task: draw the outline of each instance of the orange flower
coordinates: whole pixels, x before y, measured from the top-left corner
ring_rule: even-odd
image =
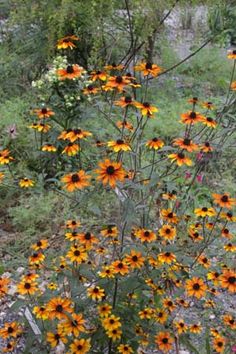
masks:
[[[99,88],[96,88],[96,87],[92,85],[88,85],[84,90],[83,88],[83,93],[86,95],[95,94],[99,92]]]
[[[113,76],[109,77],[107,84],[106,83],[105,87],[113,89],[115,88],[120,92],[122,92],[123,91],[125,86],[127,86],[130,82],[130,81],[127,77],[123,76]]]
[[[131,96],[123,96],[125,97],[121,97],[119,101],[115,101],[114,104],[123,108],[127,108],[126,107],[134,105],[134,101],[133,101]]]
[[[69,35],[71,36],[67,36],[62,38],[57,41],[57,49],[65,49],[69,48],[72,49],[76,47],[76,45],[72,42],[80,40],[78,39],[80,38],[74,35]]]
[[[134,235],[139,238],[142,242],[148,242],[148,243],[152,242],[156,240],[156,235],[152,230],[142,229],[137,229],[136,231],[135,229]]]
[[[180,153],[175,153],[168,155],[168,159],[169,158],[173,161],[171,162],[176,162],[178,166],[180,166],[184,165],[191,166],[192,164],[192,160],[183,153],[184,152],[178,152]]]
[[[155,137],[154,138],[148,141],[145,145],[151,149],[157,150],[163,147],[164,146],[164,142],[162,140]]]
[[[57,150],[57,148],[51,144],[47,144],[43,146],[41,150],[43,151],[50,152],[56,152]]]
[[[226,342],[224,338],[220,336],[217,336],[213,341],[213,346],[214,350],[218,353],[223,353],[225,350],[225,344]]]
[[[214,203],[218,204],[219,206],[223,208],[223,207],[231,209],[234,204],[235,206],[235,199],[230,197],[228,193],[224,193],[223,195],[213,193],[212,195],[214,199]]]
[[[133,125],[125,120],[121,121],[118,121],[116,124],[118,128],[122,129],[126,129],[130,131],[133,131]]]
[[[136,268],[141,268],[144,264],[145,259],[142,255],[141,252],[138,252],[134,250],[131,250],[130,255],[126,255],[125,260],[131,268],[135,269]]]
[[[107,143],[108,147],[111,147],[116,153],[122,151],[131,151],[131,148],[128,143],[127,143],[123,140],[121,139],[119,139],[115,141],[110,141]]]
[[[236,58],[236,50],[229,50],[227,56],[228,59],[232,59],[235,60]]]
[[[121,327],[120,317],[114,316],[116,315],[111,315],[107,317],[102,320],[102,324],[105,330],[110,330],[117,329]]]
[[[176,235],[176,231],[175,227],[174,227],[170,225],[164,225],[160,228],[159,232],[160,236],[164,238],[165,239],[169,240],[173,240],[174,239]]]
[[[46,239],[42,239],[40,240],[36,243],[31,246],[31,248],[35,250],[36,251],[46,249],[48,246],[48,241]]]
[[[109,184],[113,189],[116,185],[117,181],[123,182],[122,181],[124,180],[125,176],[125,172],[123,168],[122,169],[122,164],[117,162],[113,162],[108,159],[107,159],[103,162],[99,162],[100,169],[95,170],[95,172],[99,175],[96,179],[101,180],[104,185]]]
[[[194,324],[190,325],[189,329],[191,333],[198,334],[202,332],[202,327],[200,323],[196,323],[198,324]]]
[[[212,102],[204,102],[201,104],[203,108],[207,108],[209,110],[214,110],[215,108],[215,107]]]
[[[48,108],[44,107],[41,109],[36,109],[35,108],[34,113],[36,113],[39,119],[48,118],[49,118],[55,114],[53,111]]]
[[[7,322],[6,324],[5,322],[3,328],[0,328],[0,337],[4,339],[13,338],[11,337],[17,338],[22,332],[22,330],[20,326],[17,322]]]
[[[38,318],[44,320],[48,319],[48,314],[45,306],[35,306],[33,309],[33,313],[35,314],[36,318]]]
[[[193,279],[188,279],[186,282],[186,288],[188,296],[194,296],[198,298],[199,299],[204,296],[204,295],[206,291],[207,287],[204,283],[203,279],[196,277],[191,278]]]
[[[38,123],[34,123],[32,124],[28,127],[36,130],[39,132],[46,133],[51,129],[51,126],[47,124],[42,123],[36,124]]]
[[[171,350],[173,347],[174,339],[171,337],[169,332],[161,332],[155,336],[155,342],[161,351],[167,352]]]
[[[114,273],[118,274],[117,273],[121,275],[126,275],[129,271],[128,266],[126,262],[126,260],[117,260],[113,262],[112,265],[114,272]]]
[[[143,62],[135,66],[134,69],[137,71],[141,71],[145,77],[146,76],[151,75],[152,77],[156,77],[162,70],[160,67],[155,64],[148,62],[147,63]]]
[[[69,250],[67,254],[67,257],[71,259],[69,260],[72,262],[76,262],[77,264],[81,264],[83,262],[88,258],[88,254],[86,253],[86,249],[83,247],[72,246]]]
[[[0,150],[0,165],[8,164],[9,162],[13,160],[13,157],[9,156],[10,155],[10,151],[7,149],[3,150]]]
[[[70,344],[71,353],[74,354],[84,354],[88,353],[91,347],[90,343],[90,339],[86,339],[82,338],[83,339],[75,339],[72,344]]]
[[[232,293],[236,293],[236,272],[232,270],[223,270],[223,274],[220,277],[220,283],[222,287],[228,289],[228,291]]]
[[[80,243],[86,247],[86,249],[88,249],[92,247],[94,243],[95,244],[98,243],[98,239],[92,234],[89,232],[85,232],[87,233],[78,234],[77,239],[79,242]]]
[[[26,188],[33,187],[35,183],[33,180],[26,178],[24,178],[20,180],[19,184],[21,188]]]
[[[73,312],[72,303],[70,299],[58,297],[55,297],[50,300],[46,306],[46,309],[48,313],[48,318],[52,320],[56,318],[60,320],[61,319],[67,319],[68,317],[68,313],[72,313]]]
[[[69,342],[68,341],[64,333],[64,331],[60,330],[59,330],[55,333],[51,332],[47,332],[47,342],[49,342],[52,348],[55,348],[60,342],[65,343]]]
[[[85,326],[84,328],[85,321],[82,314],[77,314],[73,313],[71,316],[71,318],[68,317],[65,321],[61,322],[58,326],[58,328],[63,330],[68,335],[72,334],[76,337],[78,337],[79,336],[81,332],[85,332]]]
[[[87,181],[91,178],[90,175],[86,175],[85,171],[81,170],[80,171],[68,174],[61,178],[61,181],[67,184],[62,188],[65,188],[68,192],[72,192],[77,189],[82,189],[90,185],[89,181]]]
[[[110,64],[112,65],[108,65],[104,66],[104,69],[107,70],[122,70],[124,67],[122,64],[118,65],[115,63]]]
[[[69,156],[73,156],[77,154],[80,149],[80,146],[77,144],[72,143],[70,142],[64,149],[62,152],[63,155],[64,153],[68,155]]]
[[[57,72],[58,75],[60,80],[71,79],[77,78],[81,77],[82,73],[84,73],[85,70],[83,68],[76,64],[72,65],[68,65],[66,69],[58,69]]]
[[[92,298],[92,300],[97,301],[102,300],[105,296],[105,290],[101,288],[98,286],[94,286],[87,289],[88,296]]]
[[[89,136],[93,136],[91,135],[93,134],[88,131],[83,131],[83,130],[79,128],[77,129],[69,129],[65,131],[61,132],[62,133],[58,136],[58,140],[62,139],[65,140],[69,140],[73,143],[74,142],[78,139],[84,139]]]
[[[6,295],[8,291],[8,287],[10,282],[10,279],[6,277],[0,277],[0,298]]]
[[[107,74],[105,72],[101,71],[97,70],[99,71],[92,71],[91,73],[91,77],[92,81],[100,80],[102,81],[106,81],[107,77]]]
[[[160,253],[158,256],[158,261],[161,261],[159,262],[164,263],[171,264],[171,263],[176,261],[176,257],[173,253],[169,252],[163,252],[165,253]]]
[[[180,148],[185,150],[189,152],[196,151],[198,149],[198,145],[192,142],[192,140],[187,138],[179,138],[174,140],[173,145],[179,146]]]
[[[181,122],[185,124],[194,124],[198,122],[201,122],[204,118],[204,116],[200,115],[200,113],[192,111],[189,111],[189,112],[182,114],[181,115]]]
[[[140,102],[135,102],[134,104],[136,108],[140,109],[143,116],[147,116],[150,117],[154,114],[152,113],[158,112],[158,108],[154,106],[153,106],[148,102],[138,103]]]
[[[196,97],[192,97],[194,98],[188,99],[188,103],[191,103],[195,105],[198,103],[198,98]]]
[[[201,122],[208,127],[215,128],[217,125],[217,123],[213,118],[209,117],[203,117],[202,121]]]
[[[205,207],[201,207],[203,208],[196,208],[194,211],[195,214],[199,217],[212,217],[216,215],[216,213],[214,209],[210,207],[211,208]]]
[[[117,348],[119,354],[130,354],[134,353],[134,352],[131,346],[130,346],[126,344],[120,344]]]
[[[213,147],[209,145],[211,144],[209,142],[205,142],[204,144],[200,146],[200,150],[203,152],[208,153],[213,151]]]
[[[168,221],[169,222],[176,224],[179,222],[179,218],[177,216],[172,210],[172,209],[168,208],[170,209],[162,209],[161,212],[160,212],[163,219]]]
[[[106,237],[116,237],[118,234],[118,230],[117,226],[113,225],[109,225],[106,227],[102,230],[101,229],[101,234]]]
[[[231,85],[231,89],[234,90],[236,90],[236,81],[233,81]]]

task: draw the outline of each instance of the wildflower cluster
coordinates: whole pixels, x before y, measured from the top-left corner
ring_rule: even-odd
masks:
[[[234,260],[236,248],[233,230],[236,219],[233,213],[236,202],[235,198],[221,187],[213,194],[208,178],[214,159],[220,151],[223,113],[210,101],[202,101],[195,97],[188,100],[189,109],[179,117],[184,133],[168,141],[149,130],[150,121],[155,119],[158,128],[158,109],[151,99],[150,83],[157,79],[164,69],[153,63],[140,62],[129,70],[122,64],[113,64],[88,72],[77,63],[70,63],[68,58],[61,67],[55,69],[50,93],[42,106],[32,110],[33,121],[27,126],[35,132],[35,144],[39,157],[44,186],[51,187],[72,201],[73,205],[78,206],[78,219],[67,220],[60,235],[60,255],[50,255],[51,240],[41,239],[32,245],[32,251],[28,261],[28,269],[19,280],[0,277],[0,297],[7,296],[9,283],[15,284],[20,299],[31,311],[40,334],[42,348],[49,351],[60,346],[67,354],[103,353],[137,353],[147,349],[167,352],[174,350],[178,353],[181,346],[198,347],[198,343],[207,342],[220,354],[232,346],[236,327],[235,315],[225,308],[222,299],[226,293],[230,300],[236,291],[236,274]],[[106,219],[91,224],[88,219],[81,220],[83,197],[89,198],[98,192],[107,203]],[[0,335],[6,342],[6,351],[11,352],[22,334],[26,336],[30,333],[29,325],[14,322],[5,323]],[[80,43],[77,36],[68,36],[57,41],[58,50],[72,50]],[[83,115],[92,110],[112,128],[106,130],[101,122],[99,131]],[[39,182],[36,173],[33,179],[29,176],[18,179],[19,188],[36,189]],[[7,166],[18,162],[5,147],[0,153],[0,164]],[[197,198],[199,180],[206,188],[205,198]],[[73,100],[69,106],[66,98],[79,96],[80,100]],[[234,81],[230,85],[230,94],[234,95]],[[235,53],[230,53],[229,58],[235,60]],[[13,174],[13,184],[17,180]]]

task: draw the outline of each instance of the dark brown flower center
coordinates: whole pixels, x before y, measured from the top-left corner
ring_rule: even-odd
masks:
[[[78,350],[82,350],[83,348],[83,347],[80,343],[77,347]]]
[[[72,182],[75,183],[80,181],[80,179],[78,175],[79,174],[73,174],[71,177]]]
[[[90,240],[91,238],[91,233],[87,232],[84,237],[86,240]]]
[[[123,79],[122,76],[117,76],[115,80],[117,84],[118,82],[118,84],[122,83]]]
[[[221,198],[221,201],[225,203],[228,202],[229,199],[227,195],[223,195]]]
[[[152,139],[153,142],[157,142],[158,141],[158,137],[157,139],[156,137]]]
[[[149,237],[150,236],[150,232],[149,231],[145,231],[144,234],[145,237]]]
[[[207,212],[208,210],[208,208],[207,207],[203,207],[202,210],[203,212]]]
[[[87,88],[90,92],[91,91],[94,89],[93,85],[88,85]]]
[[[54,336],[57,341],[61,340],[60,339],[60,336],[57,332],[55,335],[56,336]]]
[[[166,252],[165,255],[166,257],[170,257],[171,253],[170,252]]]
[[[69,75],[70,74],[74,73],[74,69],[72,65],[68,65],[70,66],[67,66],[66,71]]]
[[[12,327],[8,327],[7,331],[9,334],[14,332],[14,329]]]
[[[99,290],[96,286],[93,291],[93,292],[97,294],[98,292],[99,294]]]
[[[191,140],[187,138],[185,138],[183,142],[185,146],[186,145],[189,146],[191,142]]]
[[[148,62],[147,62],[145,66],[145,67],[147,70],[151,70],[152,68],[152,63]]]
[[[121,269],[123,268],[123,263],[121,261],[118,265],[118,268]]]
[[[236,280],[236,277],[235,276],[231,276],[228,278],[228,282],[231,284],[235,284]]]
[[[138,259],[138,258],[136,255],[132,257],[132,259],[135,263]]]
[[[113,175],[115,171],[115,170],[114,166],[111,165],[107,167],[106,171],[108,175]]]
[[[31,288],[31,284],[29,283],[25,283],[24,286],[25,289],[30,289]]]
[[[200,289],[200,285],[198,283],[194,283],[196,284],[193,284],[193,289],[195,290],[199,290]]]
[[[149,108],[150,107],[150,103],[146,102],[144,102],[143,105],[145,108]]]
[[[42,114],[46,114],[48,112],[47,109],[48,108],[42,108],[41,111]]]
[[[73,130],[74,134],[78,135],[82,133],[82,130],[80,129],[75,129]]]
[[[75,250],[74,252],[74,256],[77,256],[75,257],[80,256],[80,254],[81,254],[79,250]]]
[[[121,145],[125,142],[121,139],[119,139],[115,142],[119,145]]]
[[[191,112],[189,115],[189,116],[191,119],[195,119],[196,117],[196,113],[195,112]]]
[[[163,338],[162,341],[165,345],[166,344],[168,343],[168,338]]]
[[[125,103],[131,103],[132,101],[132,100],[131,96],[126,96],[125,99]]]
[[[63,311],[63,306],[60,304],[56,306],[56,312],[62,313]]]
[[[213,119],[210,117],[208,117],[206,118],[208,122],[213,122]]]
[[[178,158],[182,159],[186,158],[185,157],[184,153],[178,153],[177,157],[178,155]]]

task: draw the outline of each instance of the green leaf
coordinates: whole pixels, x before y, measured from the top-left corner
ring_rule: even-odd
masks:
[[[191,353],[200,354],[200,352],[194,347],[186,336],[181,336],[180,339],[180,343],[182,343],[185,347],[191,351]]]

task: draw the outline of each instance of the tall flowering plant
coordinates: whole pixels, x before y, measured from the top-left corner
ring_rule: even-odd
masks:
[[[71,209],[75,208],[77,217],[66,221],[61,230],[61,245],[58,256],[51,252],[50,239],[39,239],[32,246],[32,252],[28,261],[29,268],[19,279],[0,278],[0,294],[3,299],[14,284],[19,295],[18,306],[26,308],[30,313],[25,324],[15,321],[6,323],[0,330],[0,336],[6,341],[4,352],[12,352],[23,334],[28,339],[26,349],[33,353],[40,349],[40,353],[58,352],[71,354],[98,353],[113,353],[178,352],[182,348],[188,348],[196,353],[204,347],[209,354],[212,348],[219,353],[223,353],[234,344],[232,339],[236,329],[235,316],[222,300],[226,295],[230,304],[236,291],[236,276],[234,258],[236,247],[233,234],[235,198],[221,185],[214,191],[209,180],[215,157],[220,156],[225,140],[223,132],[227,115],[231,112],[235,86],[232,75],[227,99],[222,110],[209,101],[202,101],[196,97],[188,99],[189,109],[178,117],[183,128],[182,133],[171,141],[167,141],[150,129],[150,122],[155,121],[158,132],[158,103],[153,102],[153,83],[165,73],[164,69],[153,63],[141,61],[128,68],[121,64],[112,64],[89,72],[63,55],[57,58],[41,80],[33,84],[39,91],[39,98],[44,100],[42,105],[32,109],[27,125],[34,133],[38,164],[34,176],[18,176],[14,168],[20,158],[13,156],[7,148],[0,150],[0,164],[10,169],[9,180],[20,188],[34,191],[40,183],[46,188],[51,188],[71,200]],[[57,45],[59,50],[69,51],[79,44],[79,37],[68,36],[59,40]],[[91,222],[88,206],[98,194],[101,198],[102,209],[97,211]],[[227,57],[235,62],[235,52],[231,51]],[[3,180],[4,171],[0,173]]]

